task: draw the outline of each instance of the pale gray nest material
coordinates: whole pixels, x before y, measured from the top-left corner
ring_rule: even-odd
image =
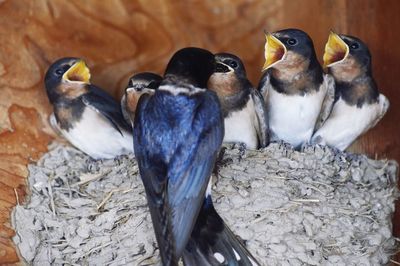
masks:
[[[263,265],[380,265],[388,262],[395,247],[395,240],[392,235],[391,217],[394,211],[394,202],[398,195],[397,186],[397,163],[388,160],[377,161],[361,156],[349,156],[343,153],[338,153],[328,148],[310,147],[301,153],[277,144],[273,144],[261,151],[244,151],[238,146],[228,146],[218,168],[219,174],[213,187],[214,202],[218,211],[233,231],[246,241],[247,247]],[[56,145],[35,165],[30,165],[29,185],[32,193],[30,200],[25,206],[16,206],[13,216],[13,223],[17,233],[14,240],[26,261],[35,265],[65,264],[92,265],[139,265],[160,263],[144,192],[135,160],[127,156],[112,160],[94,162],[73,148]]]

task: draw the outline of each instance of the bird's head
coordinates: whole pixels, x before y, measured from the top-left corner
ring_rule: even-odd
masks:
[[[265,63],[262,69],[264,71],[271,68],[282,69],[287,69],[295,71],[302,68],[307,68],[311,61],[316,59],[316,57],[312,40],[307,33],[298,29],[286,29],[271,33],[266,33],[265,54]]]
[[[62,58],[54,62],[49,68],[46,73],[44,83],[50,99],[51,98],[58,94],[59,95],[73,95],[82,89],[83,85],[90,84],[90,71],[86,64],[84,60],[77,58],[70,57],[66,58]]]
[[[149,72],[143,72],[134,75],[130,78],[121,102],[121,107],[122,105],[123,110],[130,114],[134,114],[140,97],[146,93],[153,93],[158,87],[162,81],[162,77],[156,74]]]
[[[240,58],[232,54],[226,53],[220,53],[215,55],[215,60],[216,64],[214,73],[211,76],[208,82],[208,88],[216,92],[218,95],[223,97],[233,95],[242,90],[245,84],[242,83],[247,82],[246,71],[243,63]]]
[[[359,39],[352,36],[337,34],[335,32],[331,31],[327,42],[325,46],[325,51],[323,56],[324,66],[328,68],[330,73],[338,80],[349,81],[363,74],[370,74],[371,70],[371,56],[367,45]]]
[[[214,71],[215,67],[214,55],[210,52],[204,49],[192,47],[188,47],[177,51],[172,57],[167,65],[164,77],[164,80],[168,82],[168,81],[173,80],[180,83],[200,88],[206,88],[208,80]]]

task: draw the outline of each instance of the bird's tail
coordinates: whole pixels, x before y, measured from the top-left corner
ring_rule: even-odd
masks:
[[[212,203],[210,196],[207,196],[198,217],[190,239],[183,253],[183,261],[185,265],[190,266],[224,265],[233,266],[247,266],[260,265],[256,260],[223,221],[216,211]]]

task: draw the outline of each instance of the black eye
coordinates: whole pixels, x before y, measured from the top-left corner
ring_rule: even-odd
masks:
[[[296,45],[297,44],[297,40],[292,38],[291,38],[287,40],[287,44],[288,44],[292,46]]]
[[[359,48],[359,44],[358,43],[354,43],[350,45],[350,48],[353,49],[358,49]]]
[[[228,63],[230,67],[235,68],[237,68],[238,64],[234,61],[231,61]]]
[[[57,75],[62,75],[64,73],[64,69],[60,68],[58,69],[56,69],[55,72]]]

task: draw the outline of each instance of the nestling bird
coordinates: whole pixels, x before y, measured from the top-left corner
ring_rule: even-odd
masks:
[[[125,120],[128,124],[132,124],[134,120],[134,112],[132,113],[128,110],[135,110],[140,97],[145,93],[153,94],[160,84],[162,80],[162,77],[154,73],[148,72],[141,72],[143,73],[138,73],[134,75],[130,78],[124,94],[121,99],[121,109]],[[126,106],[129,105],[129,108]]]
[[[226,53],[215,54],[216,62],[216,67],[215,71],[211,76],[208,83],[208,88],[216,92],[220,101],[224,118],[225,131],[224,142],[241,142],[246,144],[247,148],[254,149],[267,146],[269,142],[267,115],[263,98],[259,92],[255,90],[250,82],[247,78],[245,68],[240,58],[232,54]]]
[[[329,114],[334,100],[334,82],[332,77],[323,73],[322,67],[318,63],[311,38],[303,31],[296,29],[286,29],[271,33],[266,33],[265,60],[263,71],[267,70],[260,81],[259,88],[266,102],[268,115],[269,127],[272,141],[282,140],[290,144],[296,148],[299,148],[310,141],[312,134],[317,123],[323,122]]]
[[[124,120],[119,103],[114,100],[111,96],[101,89],[91,84],[90,83],[90,72],[84,61],[78,58],[62,58],[53,63],[49,68],[45,76],[45,85],[48,97],[54,109],[54,115],[50,120],[53,126],[73,145],[90,156],[95,159],[109,159],[122,154],[131,153],[133,143],[132,139],[131,128]]]
[[[206,190],[224,135],[223,117],[217,95],[213,91],[206,89],[208,79],[214,71],[215,66],[214,55],[208,51],[198,48],[184,48],[174,54],[167,66],[163,80],[153,95],[145,94],[140,97],[135,116],[134,127],[134,148],[139,167],[140,174],[145,187],[149,207],[163,265],[176,265],[181,257],[187,262],[197,263],[197,256],[201,256],[203,265],[215,265],[216,257],[208,258],[211,248],[205,246],[206,254],[195,245],[192,249],[188,249],[187,244],[193,242],[191,238],[200,211],[208,207],[205,200]],[[228,250],[233,254],[234,250]]]
[[[371,57],[368,47],[359,39],[355,37],[345,35],[341,35],[331,32],[327,43],[325,47],[324,60],[324,64],[328,69],[329,73],[334,77],[336,85],[335,94],[335,102],[331,114],[322,126],[313,135],[312,142],[317,143],[324,144],[335,147],[343,151],[359,136],[377,124],[385,114],[389,107],[389,101],[384,95],[379,93],[377,86],[372,76]]]

